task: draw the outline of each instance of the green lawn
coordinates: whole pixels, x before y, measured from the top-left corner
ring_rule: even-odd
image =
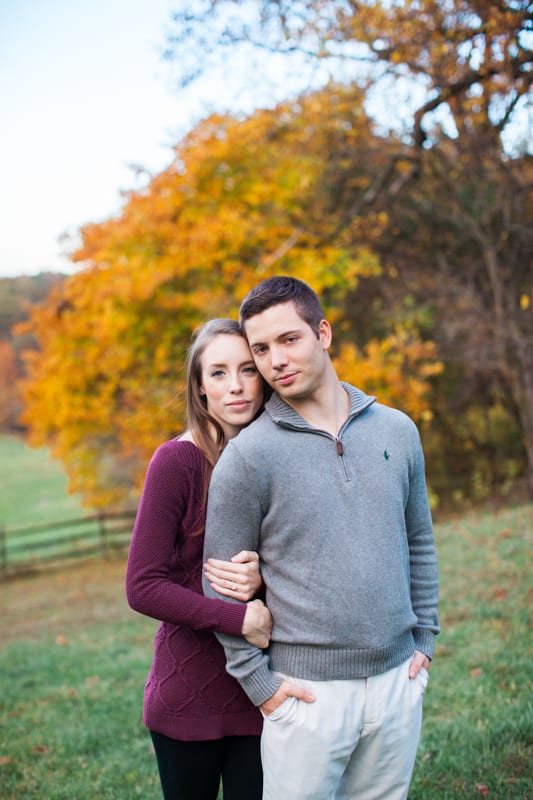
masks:
[[[0,492],[0,524],[8,529],[55,521],[83,515],[79,496],[67,494],[67,480],[61,464],[51,458],[47,448],[30,448],[21,438],[2,435],[0,439],[0,464],[2,477]]]
[[[531,622],[531,560],[533,537],[533,504],[495,513],[471,513],[458,520],[436,525],[436,537],[440,563],[442,632],[439,637],[426,699],[423,732],[410,800],[420,800],[424,797],[455,800],[484,796],[503,800],[533,797],[533,678]]]
[[[68,568],[68,572],[41,573],[0,584],[0,594],[6,628],[0,655],[0,781],[2,800],[75,800],[129,800],[137,797],[149,800],[159,798],[158,782],[149,740],[140,721],[142,691],[150,660],[151,643],[157,623],[136,615],[128,609],[123,595],[124,562],[87,561]]]
[[[149,738],[140,721],[143,686],[149,668],[156,623],[133,613],[126,605],[123,588],[124,559],[117,561],[89,561],[73,564],[61,571],[46,571],[0,583],[0,606],[4,615],[0,647],[0,790],[1,800],[158,800],[161,796]],[[497,512],[477,512],[435,525],[441,580],[441,634],[438,641],[426,698],[423,731],[409,800],[470,800],[481,796],[501,800],[525,800],[533,797],[533,742],[531,600],[533,595],[530,572],[533,531],[533,503]]]

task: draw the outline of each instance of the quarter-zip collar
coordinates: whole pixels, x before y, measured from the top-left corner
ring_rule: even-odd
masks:
[[[267,402],[265,406],[265,411],[276,424],[286,427],[309,430],[318,430],[308,422],[280,397],[277,393],[273,393],[271,397]],[[349,398],[349,406],[348,415],[340,430],[339,435],[340,435],[348,422],[360,414],[376,401],[376,397],[368,395],[362,391],[342,381],[341,384],[348,394]]]

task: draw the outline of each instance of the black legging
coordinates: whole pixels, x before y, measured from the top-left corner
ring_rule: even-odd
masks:
[[[177,741],[158,733],[150,731],[156,755],[164,800],[217,800],[220,782],[222,778],[224,800],[262,800],[262,772],[260,756],[260,736],[243,736],[225,737],[219,740],[195,742]]]

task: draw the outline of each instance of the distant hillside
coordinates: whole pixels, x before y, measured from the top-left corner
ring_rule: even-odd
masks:
[[[14,324],[23,320],[27,317],[27,309],[28,305],[42,302],[47,296],[53,284],[64,280],[66,275],[60,273],[44,272],[36,275],[0,278],[0,340],[12,339],[11,329]]]

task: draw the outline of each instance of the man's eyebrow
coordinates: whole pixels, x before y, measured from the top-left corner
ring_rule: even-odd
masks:
[[[301,329],[295,328],[297,329],[291,329],[280,333],[275,336],[274,339],[276,341],[282,340],[288,336],[301,333]],[[249,341],[250,348],[261,346],[265,346],[267,342],[259,341],[254,341],[256,342]]]

